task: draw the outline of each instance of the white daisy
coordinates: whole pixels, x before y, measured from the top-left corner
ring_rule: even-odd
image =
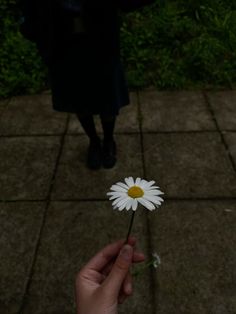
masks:
[[[147,181],[143,179],[139,178],[134,179],[131,177],[125,179],[125,183],[119,182],[111,186],[111,191],[106,194],[111,197],[108,199],[113,200],[112,206],[115,210],[117,207],[120,212],[124,209],[128,210],[132,208],[133,211],[136,211],[139,203],[151,211],[159,207],[164,200],[159,196],[165,193],[160,191],[158,186],[154,186],[155,181]]]

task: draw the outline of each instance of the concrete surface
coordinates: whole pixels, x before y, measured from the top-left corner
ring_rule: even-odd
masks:
[[[6,99],[8,100],[1,100],[0,103],[0,117],[6,109],[10,100],[11,99]]]
[[[158,269],[149,269],[134,280],[135,289],[134,294],[120,309],[119,313],[150,314],[236,314],[236,227],[236,91],[206,92],[160,92],[148,90],[131,94],[132,104],[122,110],[117,123],[116,138],[118,149],[118,163],[113,169],[93,171],[86,168],[85,164],[88,141],[74,115],[52,112],[50,93],[40,95],[16,97],[0,102],[0,314],[75,314],[74,287],[75,274],[89,258],[109,242],[126,236],[131,213],[114,211],[106,197],[110,185],[128,176],[139,176],[155,180],[165,193],[165,203],[157,212],[148,212],[140,208],[135,219],[133,233],[139,240],[139,248],[150,258],[152,252],[158,252],[162,262]],[[100,136],[102,130],[97,119]]]
[[[236,91],[232,91],[229,93],[225,91],[220,91],[222,92],[212,92],[207,94],[209,101],[211,107],[212,107],[214,115],[219,126],[221,130],[234,130],[235,132],[236,126],[235,112],[236,100]]]

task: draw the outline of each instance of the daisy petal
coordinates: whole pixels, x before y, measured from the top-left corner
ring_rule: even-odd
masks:
[[[147,190],[156,182],[154,181],[147,181],[143,179],[141,182],[141,184],[143,188],[143,189]]]
[[[142,179],[139,185],[141,188],[145,188],[145,187],[148,182],[149,181],[147,181],[144,179]]]
[[[141,178],[137,177],[139,178],[136,178],[135,182],[135,186],[140,186],[141,180]]]
[[[124,199],[123,197],[118,197],[120,198],[115,199],[112,204],[112,206],[116,206],[120,201]]]
[[[131,198],[127,201],[126,206],[126,210],[129,210],[131,208],[133,201],[133,199]]]
[[[125,192],[128,190],[124,188],[116,185],[113,185],[111,188],[112,191],[119,192]]]
[[[127,203],[126,202],[124,203],[120,206],[119,205],[119,209],[121,212],[124,208],[125,209]]]
[[[149,190],[145,191],[145,195],[163,195],[164,193],[157,189],[156,190],[152,189],[154,190]]]
[[[160,204],[161,202],[161,198],[157,196],[144,195],[143,198],[148,200],[149,201],[150,201],[155,204],[155,203]]]
[[[126,189],[127,190],[128,190],[128,186],[125,184],[121,182],[119,182],[115,184]]]
[[[118,198],[123,198],[123,195],[118,196],[114,195],[110,197],[109,200],[114,200]]]
[[[108,192],[107,195],[110,196],[123,196],[127,195],[127,192]]]
[[[155,208],[155,206],[149,201],[142,198],[138,198],[138,202],[144,206],[146,208],[150,210],[154,210]]]
[[[155,202],[149,199],[145,198],[142,199],[145,201],[147,201],[151,203],[151,205],[152,203],[154,207],[157,208],[161,205],[161,202],[159,201],[155,201]]]
[[[149,189],[150,187],[154,188],[152,187],[155,183],[156,182],[152,180],[152,181],[147,182],[146,187],[144,188]]]
[[[130,187],[134,186],[134,181],[132,177],[128,177],[130,178],[125,178],[125,181],[129,188]]]
[[[128,196],[127,198],[123,198],[116,204],[119,208],[120,207],[124,204],[126,205],[126,204],[130,198]]]
[[[138,203],[137,199],[133,199],[132,202],[132,210],[135,211],[136,211],[138,204]]]

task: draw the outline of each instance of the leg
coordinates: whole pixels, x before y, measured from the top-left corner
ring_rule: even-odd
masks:
[[[77,116],[85,132],[88,136],[90,140],[87,157],[87,166],[91,169],[95,170],[100,168],[101,167],[102,159],[102,154],[101,143],[96,131],[94,120],[92,115],[80,116],[82,115],[77,114]]]
[[[92,141],[98,141],[99,139],[99,138],[96,131],[94,120],[92,115],[83,115],[77,114],[77,116],[85,132],[88,136],[91,142]]]
[[[116,161],[116,144],[113,137],[115,124],[116,120],[116,116],[109,116],[101,115],[101,121],[103,129],[104,134],[103,151],[103,164],[104,168],[111,168],[115,165]]]
[[[104,134],[104,142],[110,142],[114,140],[113,136],[115,125],[116,120],[116,116],[107,116],[101,115],[101,121]]]

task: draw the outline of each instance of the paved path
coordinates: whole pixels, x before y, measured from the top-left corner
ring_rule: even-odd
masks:
[[[0,102],[0,314],[75,314],[73,288],[75,275],[79,268],[99,249],[109,242],[126,235],[130,212],[114,212],[105,196],[111,184],[128,176],[138,176],[156,180],[165,194],[165,203],[159,211],[150,213],[140,209],[136,217],[133,233],[139,238],[139,246],[147,255],[156,250],[163,261],[157,271],[149,270],[136,280],[134,296],[120,309],[120,313],[149,314],[236,314],[236,121],[236,92],[158,92],[149,90],[138,94],[132,93],[132,105],[124,109],[117,124],[116,135],[118,146],[118,164],[111,170],[89,171],[85,166],[87,140],[74,115],[52,112],[50,94],[14,98]]]

